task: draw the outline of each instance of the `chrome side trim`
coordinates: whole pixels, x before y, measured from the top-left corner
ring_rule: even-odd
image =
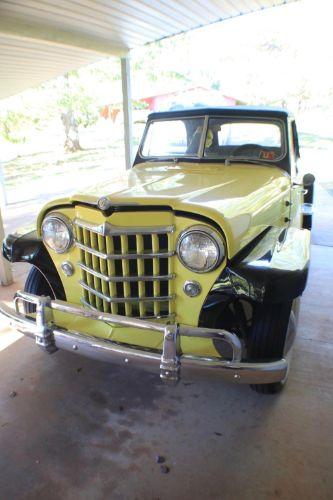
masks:
[[[259,383],[271,383],[283,380],[287,374],[288,366],[287,360],[283,358],[277,361],[264,363],[255,363],[241,362],[241,343],[236,335],[227,331],[196,328],[188,326],[168,325],[90,310],[60,301],[23,292],[17,292],[15,302],[17,307],[16,311],[4,303],[0,303],[0,313],[6,318],[22,333],[28,336],[39,340],[38,345],[45,350],[45,342],[50,344],[53,350],[62,349],[87,356],[94,359],[147,370],[155,372],[160,369],[160,377],[169,382],[175,382],[179,379],[180,367],[183,375],[193,377],[213,376],[240,383],[254,384]],[[113,324],[134,327],[140,329],[155,331],[163,334],[163,353],[151,350],[114,342],[110,340],[92,337],[76,331],[68,331],[47,320],[46,310],[51,313],[56,310],[83,317],[107,322]],[[218,338],[224,340],[232,347],[233,357],[231,361],[225,361],[215,357],[206,357],[182,355],[178,347],[179,339],[183,335],[211,338]],[[36,321],[19,312],[18,301],[26,301],[37,305]]]
[[[169,252],[148,253],[136,254],[107,254],[96,250],[81,243],[76,240],[76,246],[81,249],[98,257],[104,259],[109,260],[134,259],[147,259],[156,257],[159,258],[167,258],[175,255],[175,251]]]
[[[110,297],[106,295],[99,291],[92,288],[83,281],[82,280],[78,282],[82,287],[91,293],[104,300],[110,303],[128,303],[151,302],[160,302],[172,300],[176,297],[173,293],[173,295],[154,297]]]
[[[127,282],[150,281],[155,281],[170,280],[175,278],[175,273],[171,274],[163,276],[164,275],[150,276],[119,276],[120,277],[112,276],[108,276],[96,271],[80,262],[78,262],[77,266],[86,272],[91,274],[96,277],[107,282]]]
[[[105,222],[99,225],[93,224],[78,218],[72,222],[77,226],[88,230],[101,235],[105,236],[138,235],[136,234],[144,235],[157,234],[172,233],[176,230],[174,225],[166,226],[146,226],[131,227],[125,226],[117,226],[113,225],[108,222]]]

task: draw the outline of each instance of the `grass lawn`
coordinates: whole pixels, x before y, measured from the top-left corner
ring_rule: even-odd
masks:
[[[79,174],[83,171],[92,170],[95,174],[98,169],[105,167],[105,163],[114,158],[123,158],[123,149],[122,140],[118,143],[108,147],[95,149],[81,150],[74,153],[54,152],[53,151],[18,157],[13,160],[3,164],[3,171],[5,184],[8,189],[17,187],[20,185],[28,183],[32,180],[43,177],[47,179],[51,176],[56,176],[63,175],[67,170],[75,171]]]

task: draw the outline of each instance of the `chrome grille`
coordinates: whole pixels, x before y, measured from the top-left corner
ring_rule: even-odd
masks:
[[[172,236],[175,226],[135,227],[124,227],[114,226],[106,222],[100,225],[96,225],[77,219],[74,222],[76,229],[76,244],[80,251],[80,260],[78,264],[81,270],[82,302],[86,305],[103,312],[143,318],[156,318],[173,316],[173,287],[172,257],[174,254]]]

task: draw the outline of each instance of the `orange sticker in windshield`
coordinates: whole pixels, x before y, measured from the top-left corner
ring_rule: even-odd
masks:
[[[276,156],[274,151],[261,151],[260,156],[261,159],[268,160],[274,160]]]

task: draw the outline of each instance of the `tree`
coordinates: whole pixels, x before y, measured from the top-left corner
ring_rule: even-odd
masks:
[[[5,110],[0,112],[0,130],[1,134],[6,140],[10,142],[15,143],[25,142],[26,139],[25,132],[26,127],[29,121],[29,117],[22,112],[18,112],[11,110]]]
[[[47,118],[48,111],[44,109],[42,105],[43,99],[40,98],[40,90],[33,89],[7,100],[8,101],[3,101],[2,106],[0,106],[0,135],[7,141],[15,144],[27,142],[28,141],[32,131],[41,128]],[[39,104],[32,104],[33,101]]]
[[[82,149],[80,144],[79,131],[79,127],[86,127],[95,123],[98,118],[98,107],[93,96],[89,95],[84,88],[77,71],[72,71],[59,79],[57,104],[60,112],[65,134],[65,141],[64,145],[65,151],[74,152]]]

